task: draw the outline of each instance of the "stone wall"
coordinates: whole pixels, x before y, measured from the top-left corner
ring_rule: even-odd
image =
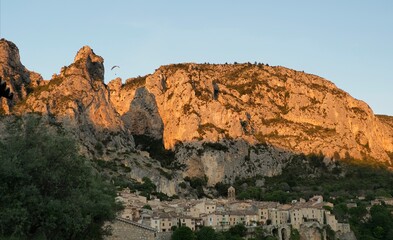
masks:
[[[113,228],[112,232],[112,236],[107,237],[106,239],[109,240],[164,240],[169,239],[164,237],[158,236],[159,235],[155,229],[127,220],[119,218],[117,218],[113,224],[111,224],[112,228]]]
[[[171,240],[172,234],[172,232],[159,232],[158,231],[156,240]]]

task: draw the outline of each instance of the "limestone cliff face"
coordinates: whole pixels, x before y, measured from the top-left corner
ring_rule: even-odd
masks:
[[[10,108],[16,103],[25,99],[27,94],[30,89],[44,83],[44,82],[40,74],[27,70],[20,60],[19,51],[16,45],[13,43],[4,39],[0,39],[0,76],[3,80],[7,82],[7,86],[10,87],[11,92],[14,92],[14,98],[12,102],[1,98],[1,103],[0,107],[4,113],[9,114],[10,112]]]
[[[79,50],[74,61],[71,65],[62,68],[60,74],[53,76],[51,80],[41,85],[35,87],[31,87],[30,91],[22,102],[17,103],[13,108],[13,113],[19,114],[23,114],[31,112],[51,116],[58,121],[62,123],[74,132],[79,138],[84,146],[84,153],[95,155],[94,157],[111,158],[105,155],[105,151],[117,151],[122,152],[126,151],[127,146],[133,146],[133,142],[132,137],[125,132],[122,121],[109,100],[109,90],[103,81],[104,72],[103,59],[95,54],[90,47],[85,46]]]
[[[381,138],[381,140],[384,144],[385,145],[389,146],[392,144],[393,134],[393,118],[392,116],[380,115],[375,116],[379,119],[382,124],[380,131],[386,134],[387,137],[383,138]],[[393,159],[393,152],[388,150],[387,152],[391,159]]]
[[[146,89],[155,95],[160,114],[164,124],[163,138],[166,148],[173,148],[177,142],[191,142],[199,140],[214,142],[224,139],[242,139],[252,144],[267,142],[277,147],[291,151],[307,153],[320,152],[330,157],[344,157],[348,154],[353,157],[360,159],[365,158],[372,158],[382,161],[390,160],[387,153],[393,151],[393,139],[385,124],[378,119],[367,104],[352,97],[347,93],[339,89],[332,83],[315,75],[307,74],[282,67],[271,67],[259,64],[212,65],[180,64],[160,67],[153,75],[146,77]]]
[[[176,160],[187,166],[183,174],[190,176],[200,176],[207,175],[210,184],[225,180],[231,181],[236,176],[272,175],[279,174],[283,165],[293,153],[322,153],[328,157],[338,159],[349,156],[359,159],[368,159],[380,161],[389,161],[393,151],[393,132],[390,126],[375,116],[367,104],[352,97],[347,93],[339,89],[332,83],[317,76],[281,67],[272,67],[261,64],[242,64],[228,65],[206,64],[175,64],[161,67],[153,74],[142,78],[130,79],[122,86],[118,79],[110,83],[111,89],[112,103],[125,121],[132,119],[127,112],[133,112],[132,101],[142,96],[136,93],[142,90],[149,99],[137,101],[141,103],[135,108],[139,115],[151,122],[163,122],[162,137],[165,147],[176,151]],[[147,130],[151,124],[137,120],[142,124],[127,125],[139,133],[145,132],[149,134]],[[160,127],[155,127],[154,136],[160,138]],[[153,94],[158,114],[152,108]],[[144,109],[141,115],[139,109]]]
[[[37,74],[29,71],[21,64],[17,47],[11,42],[0,40],[0,74],[18,95],[13,102],[3,100],[2,108],[6,114],[24,114],[28,112],[40,113],[72,130],[80,141],[83,153],[93,158],[116,162],[120,166],[131,166],[132,170],[125,175],[138,179],[146,175],[152,178],[163,192],[173,194],[178,192],[175,182],[186,176],[208,177],[209,186],[221,181],[231,182],[237,177],[248,177],[258,175],[271,176],[280,174],[282,168],[294,153],[322,153],[328,157],[336,159],[351,156],[355,158],[379,161],[391,161],[393,156],[393,121],[387,116],[375,116],[367,104],[353,98],[330,82],[317,76],[281,67],[272,67],[261,64],[176,64],[159,67],[152,75],[127,79],[124,84],[120,79],[114,79],[107,85],[103,82],[104,72],[103,58],[97,55],[87,46],[80,49],[71,65],[62,68],[59,74],[46,81]],[[160,153],[139,151],[143,148],[136,146],[133,135],[145,144],[156,144],[149,149]],[[174,151],[169,155],[160,145],[161,141],[166,150]],[[166,179],[159,174],[168,170]],[[161,168],[167,163],[172,170]]]
[[[60,75],[54,75],[50,81],[46,84],[32,89],[32,92],[29,94],[24,103],[16,106],[15,111],[20,113],[29,112],[37,112],[56,116],[69,119],[77,124],[81,114],[89,120],[89,123],[100,129],[107,129],[111,131],[120,131],[123,125],[117,113],[109,101],[109,91],[103,80],[104,69],[102,58],[94,54],[91,48],[85,46],[77,53],[74,63],[67,67],[62,67]]]
[[[55,75],[48,81],[43,80],[38,74],[29,71],[21,64],[18,49],[13,43],[5,40],[0,40],[0,69],[1,77],[7,81],[7,85],[12,86],[12,91],[18,94],[17,98],[12,102],[6,102],[7,112],[10,116],[0,120],[0,131],[6,123],[18,120],[13,115],[26,115],[30,113],[37,113],[42,116],[42,124],[60,126],[71,132],[79,143],[81,153],[90,159],[103,160],[113,169],[117,169],[113,176],[120,176],[131,179],[140,180],[146,176],[153,180],[157,186],[157,191],[163,192],[169,195],[173,195],[177,193],[176,175],[172,176],[172,181],[160,174],[166,171],[160,167],[160,163],[135,149],[134,140],[126,121],[123,122],[122,117],[109,99],[117,99],[112,94],[112,85],[107,86],[104,82],[104,71],[103,58],[95,54],[91,48],[87,46],[82,47],[75,56],[74,62],[67,66],[62,68],[59,74]],[[145,95],[143,90],[138,90],[141,96],[128,105],[125,111],[129,114],[131,104],[135,111],[140,104],[149,104],[148,99],[154,99],[153,95]],[[139,115],[131,114],[132,127]],[[153,104],[151,110],[153,114],[156,108]],[[167,176],[172,174],[167,172]]]

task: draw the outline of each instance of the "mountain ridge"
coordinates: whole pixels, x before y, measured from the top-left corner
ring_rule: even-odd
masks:
[[[191,63],[163,65],[150,75],[127,79],[124,84],[118,77],[105,85],[103,58],[95,54],[90,47],[84,46],[77,53],[73,63],[65,67],[48,82],[37,74],[29,71],[20,62],[18,48],[9,41],[0,40],[0,75],[18,96],[12,101],[2,99],[2,108],[5,115],[22,115],[29,113],[39,113],[58,122],[74,133],[81,146],[81,153],[92,159],[100,159],[130,168],[129,172],[123,173],[122,177],[140,179],[149,175],[157,184],[157,189],[170,195],[182,192],[176,183],[182,182],[185,177],[207,177],[210,186],[220,182],[233,182],[236,177],[263,176],[276,176],[295,153],[321,153],[326,156],[326,161],[335,161],[349,157],[390,164],[393,156],[393,125],[390,117],[375,116],[371,109],[365,102],[355,99],[326,79],[279,66],[273,67],[263,64],[197,64]]]

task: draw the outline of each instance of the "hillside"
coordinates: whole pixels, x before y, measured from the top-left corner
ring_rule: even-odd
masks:
[[[329,159],[338,160],[350,157],[361,160],[390,163],[393,150],[393,126],[391,117],[375,115],[367,104],[352,97],[327,80],[317,76],[279,66],[275,67],[262,64],[201,64],[187,63],[162,66],[153,73],[144,77],[130,78],[123,83],[121,79],[112,80],[107,86],[103,78],[104,69],[103,58],[95,54],[91,48],[86,46],[80,49],[73,62],[47,82],[38,74],[27,70],[20,61],[17,47],[12,43],[3,39],[0,43],[0,75],[18,96],[12,101],[2,99],[2,113],[9,115],[23,115],[31,112],[42,114],[50,122],[59,124],[74,133],[80,144],[82,153],[103,166],[111,168],[121,178],[141,180],[145,175],[157,183],[157,190],[172,195],[183,191],[178,185],[186,177],[207,178],[210,187],[219,182],[233,182],[236,177],[271,176],[280,174],[284,166],[295,154],[321,153]]]

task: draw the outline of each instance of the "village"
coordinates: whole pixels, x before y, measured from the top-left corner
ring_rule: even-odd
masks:
[[[118,219],[137,227],[144,228],[151,231],[152,235],[152,239],[170,239],[170,235],[177,227],[186,226],[195,231],[204,226],[208,226],[218,231],[224,231],[238,224],[243,224],[251,232],[258,226],[263,228],[270,234],[278,239],[286,240],[290,238],[291,229],[299,230],[302,227],[317,227],[321,229],[328,226],[336,233],[344,234],[351,232],[349,223],[339,223],[336,218],[329,210],[333,208],[333,204],[328,202],[324,202],[322,196],[314,196],[306,201],[305,199],[294,200],[289,204],[281,204],[277,202],[263,202],[251,200],[236,200],[235,195],[235,189],[231,186],[228,190],[228,198],[210,199],[180,199],[169,201],[161,201],[157,199],[149,200],[145,197],[132,192],[127,188],[118,193],[117,200],[123,203],[124,209]],[[137,234],[134,230],[133,235]]]

